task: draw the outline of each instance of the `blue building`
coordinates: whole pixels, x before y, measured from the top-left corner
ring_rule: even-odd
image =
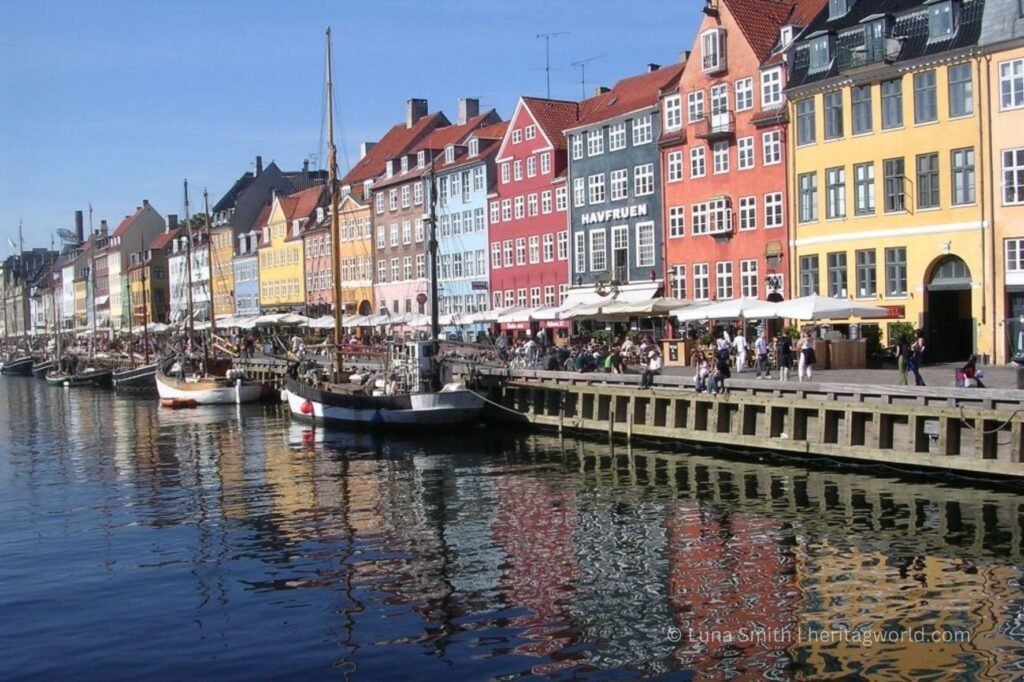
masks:
[[[490,305],[489,278],[488,196],[493,194],[496,180],[494,162],[508,123],[497,123],[480,129],[471,135],[464,144],[451,144],[446,147],[440,162],[435,165],[438,198],[437,207],[439,311],[443,331],[451,337],[472,341],[478,332],[487,331],[490,324],[473,321],[473,314],[488,310]]]
[[[251,230],[238,235],[238,245],[233,261],[234,289],[234,311],[236,316],[258,316],[260,313],[259,252],[260,232],[257,227],[260,223],[260,218],[265,225],[269,210],[269,206],[263,210]]]
[[[646,73],[619,81],[612,90],[602,89],[592,98],[581,103],[582,114],[579,124],[565,131],[569,146],[569,175],[571,248],[569,302],[586,303],[612,295],[616,300],[633,302],[652,298],[661,290],[665,277],[662,207],[662,184],[659,142],[661,134],[660,93],[677,86],[685,64],[679,63],[664,68],[651,64]]]

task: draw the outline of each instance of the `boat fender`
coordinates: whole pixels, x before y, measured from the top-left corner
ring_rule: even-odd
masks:
[[[384,420],[379,410],[377,410],[371,418],[370,423],[376,425],[382,424]]]
[[[301,404],[301,412],[306,415],[310,415],[313,414],[314,409],[311,401],[307,400]]]

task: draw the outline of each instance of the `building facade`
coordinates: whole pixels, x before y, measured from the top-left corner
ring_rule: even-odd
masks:
[[[794,48],[789,86],[791,174],[793,181],[790,211],[793,218],[790,289],[794,295],[819,294],[860,300],[889,308],[891,321],[906,321],[925,332],[930,362],[963,361],[973,352],[990,359],[994,352],[993,312],[988,301],[992,268],[984,257],[988,223],[978,178],[984,176],[985,140],[984,104],[988,97],[977,50],[985,0],[908,1],[888,3],[880,13],[876,2],[833,0],[814,20]],[[895,343],[883,322],[884,343]]]
[[[329,206],[317,208],[315,218],[308,221],[308,227],[302,234],[305,263],[306,315],[312,317],[319,317],[323,315],[330,315],[333,308],[334,289],[333,282],[333,254]]]
[[[109,326],[114,329],[119,329],[129,324],[132,311],[126,274],[129,262],[129,254],[140,250],[167,229],[167,220],[151,206],[148,200],[143,199],[141,205],[130,215],[124,218],[100,247],[100,253],[106,253],[107,285],[107,306]]]
[[[324,194],[324,187],[317,186],[286,196],[276,196],[269,212],[267,225],[263,227],[259,253],[260,309],[269,312],[304,312],[306,303],[305,280],[305,257],[303,251],[302,231],[309,220],[315,217],[315,211]]]

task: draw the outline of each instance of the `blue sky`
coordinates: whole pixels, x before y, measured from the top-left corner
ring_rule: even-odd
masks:
[[[162,214],[183,213],[181,182],[187,176],[194,191],[192,209],[200,205],[202,188],[209,189],[211,205],[259,156],[294,170],[308,157],[316,168],[322,157],[324,28],[333,26],[339,161],[342,172],[357,159],[359,142],[375,140],[404,116],[406,99],[419,96],[454,119],[459,97],[475,97],[507,118],[520,95],[545,95],[544,42],[536,33],[569,32],[551,39],[551,96],[557,98],[580,99],[580,71],[569,63],[586,59],[586,91],[644,71],[647,62],[668,64],[689,48],[699,19],[702,0],[584,0],[568,1],[406,0],[334,1],[116,0],[0,0],[0,244],[7,255],[6,238],[17,239],[18,220],[24,220],[25,246],[48,246],[53,230],[72,227],[74,210],[92,208],[95,227],[103,217],[114,226],[146,198]]]

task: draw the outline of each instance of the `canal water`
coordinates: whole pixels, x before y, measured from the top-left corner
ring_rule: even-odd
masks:
[[[697,679],[1013,679],[1024,677],[1024,495],[947,480],[904,479],[856,470],[808,470],[795,461],[720,458],[647,444],[643,447],[474,428],[414,440],[328,435],[293,425],[278,405],[171,411],[102,391],[55,389],[28,378],[0,378],[0,630],[2,679],[180,680],[185,679],[512,679],[526,676]]]

